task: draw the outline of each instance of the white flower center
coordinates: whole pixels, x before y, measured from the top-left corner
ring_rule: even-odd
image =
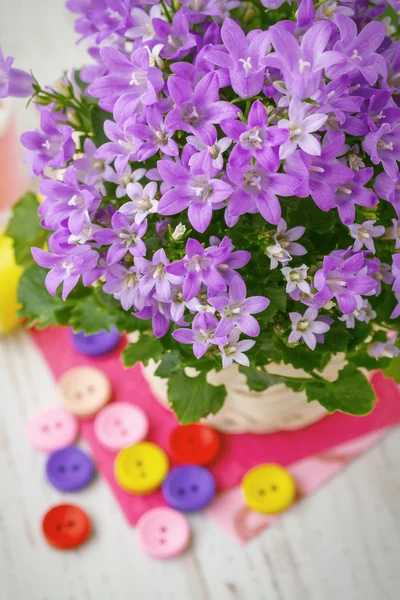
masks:
[[[308,329],[310,325],[309,321],[305,320],[300,320],[297,324],[296,329],[301,332],[306,332]]]
[[[310,72],[311,68],[311,64],[309,61],[305,61],[302,59],[300,59],[299,62],[299,72],[302,74],[307,74]]]
[[[69,207],[70,206],[74,206],[80,208],[84,208],[84,201],[83,197],[79,194],[80,195],[75,194],[68,202]]]
[[[248,57],[245,61],[245,59],[239,59],[239,62],[241,62],[244,70],[245,70],[246,74],[252,69],[251,58],[252,57]]]
[[[133,245],[136,245],[137,239],[137,234],[126,229],[124,229],[119,232],[118,236],[121,240],[124,245],[128,248]]]
[[[362,57],[358,54],[358,50],[357,49],[353,49],[352,56],[351,54],[350,60],[358,60],[362,61]]]
[[[125,276],[124,281],[124,286],[132,289],[133,288],[135,287],[138,282],[138,278],[136,274],[137,273],[129,273]]]

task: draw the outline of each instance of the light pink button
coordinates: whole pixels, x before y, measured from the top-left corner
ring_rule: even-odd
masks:
[[[28,438],[33,447],[44,452],[50,452],[73,444],[78,434],[78,421],[73,415],[61,408],[43,410],[35,414],[28,422]]]
[[[168,559],[183,553],[189,544],[191,535],[189,524],[187,520],[180,512],[168,507],[157,507],[145,513],[138,522],[137,527],[137,533],[140,545],[144,553],[154,558],[161,559]]]
[[[97,414],[94,423],[94,430],[97,438],[100,443],[107,448],[114,451],[118,451],[126,447],[137,443],[141,441],[146,437],[148,430],[148,420],[146,414],[138,407],[132,404],[124,402],[115,402],[108,405]]]

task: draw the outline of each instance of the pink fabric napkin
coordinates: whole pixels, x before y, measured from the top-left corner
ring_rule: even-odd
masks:
[[[237,486],[246,472],[255,465],[266,462],[274,462],[288,466],[370,433],[400,422],[400,395],[394,382],[386,380],[381,374],[376,374],[372,380],[379,399],[374,413],[365,417],[353,417],[339,413],[335,413],[302,430],[261,435],[243,434],[230,435],[222,434],[221,452],[211,469],[215,475],[219,491],[228,490]],[[166,449],[170,431],[178,424],[173,414],[159,404],[152,395],[139,367],[127,370],[123,368],[119,355],[122,345],[106,357],[90,358],[77,353],[70,342],[70,330],[63,328],[50,328],[45,330],[32,332],[33,339],[42,352],[56,379],[69,369],[76,366],[91,365],[103,370],[110,378],[113,388],[113,400],[131,402],[143,408],[149,417],[150,427],[148,439]],[[108,482],[129,523],[134,525],[142,514],[152,507],[164,504],[160,492],[142,497],[130,495],[119,488],[114,479],[113,471],[114,453],[106,450],[98,442],[94,434],[92,421],[82,421],[81,433],[88,442],[100,472]]]

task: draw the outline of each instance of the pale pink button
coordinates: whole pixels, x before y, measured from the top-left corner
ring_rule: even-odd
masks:
[[[177,511],[168,507],[157,507],[145,513],[138,522],[137,527],[137,533],[140,545],[144,553],[154,558],[161,559],[168,559],[183,553],[189,544],[191,535],[189,523],[185,517]]]
[[[103,372],[96,368],[87,366],[75,367],[65,372],[59,381],[59,387],[62,395],[63,405],[66,410],[72,413],[79,418],[88,418],[92,417],[97,413],[111,400],[112,392],[111,384],[108,378]]]
[[[73,415],[61,408],[43,410],[35,414],[28,422],[28,438],[33,447],[44,452],[51,452],[70,445],[74,443],[78,434],[78,421]]]
[[[149,426],[146,414],[138,407],[132,404],[124,402],[115,402],[108,405],[97,414],[94,423],[94,431],[97,438],[100,443],[107,448],[114,451],[118,451],[126,447],[137,443],[143,440],[147,436]]]

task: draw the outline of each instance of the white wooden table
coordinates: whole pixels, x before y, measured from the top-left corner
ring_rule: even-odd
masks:
[[[19,330],[5,338],[0,338],[0,600],[11,600],[263,600],[398,600],[400,596],[400,428],[393,432],[372,450],[354,462],[338,477],[243,548],[237,546],[213,523],[200,514],[190,518],[194,534],[192,547],[183,557],[168,562],[153,561],[140,552],[133,529],[127,525],[105,482],[99,478],[87,489],[77,495],[63,496],[50,488],[44,480],[44,457],[34,452],[28,445],[24,431],[27,418],[39,408],[56,403],[56,386],[50,371],[26,332]],[[85,60],[84,46],[75,47],[71,16],[63,9],[63,0],[0,0],[0,43],[5,54],[16,56],[16,66],[32,70],[42,83],[50,82],[73,64],[78,65]],[[50,549],[43,540],[40,531],[41,517],[49,506],[62,500],[78,502],[93,518],[95,533],[90,542],[78,551],[63,553]],[[35,127],[35,110],[23,114],[22,103],[17,107],[19,130]]]

